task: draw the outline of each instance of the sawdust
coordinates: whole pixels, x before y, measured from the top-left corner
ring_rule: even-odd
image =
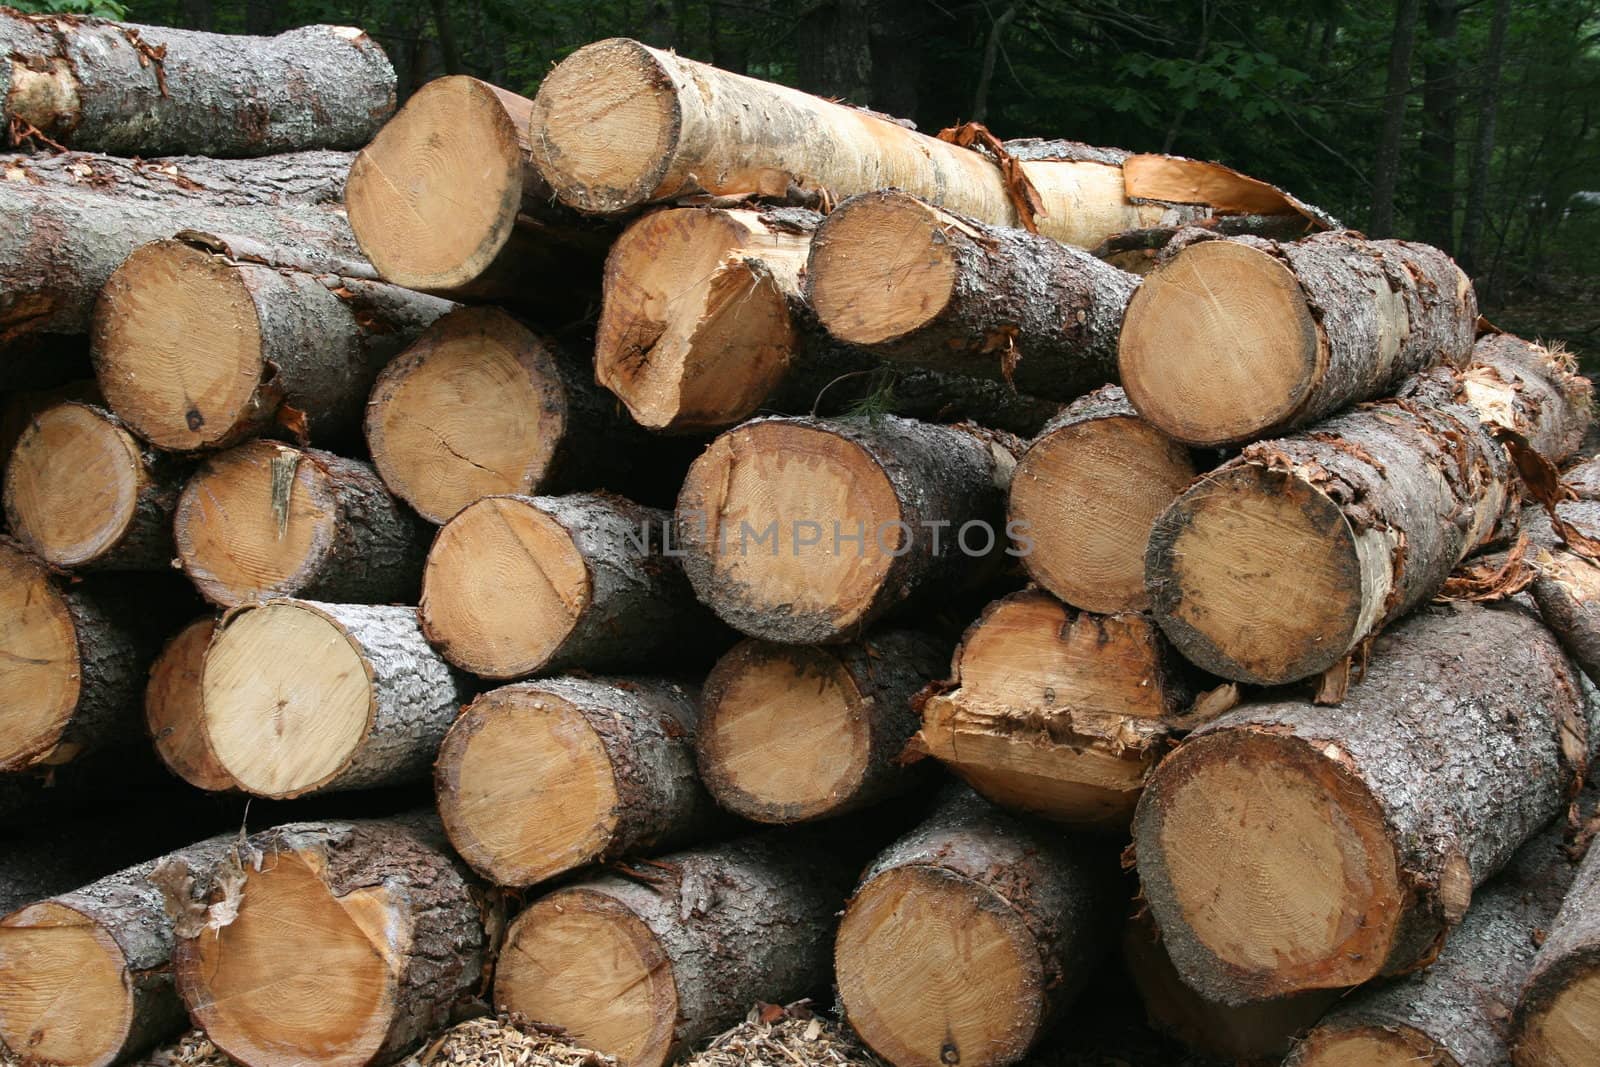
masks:
[[[194,1030],[185,1034],[173,1044],[158,1048],[132,1066],[134,1067],[237,1067],[234,1061],[215,1047],[203,1031]]]
[[[397,1067],[617,1067],[612,1057],[569,1043],[559,1029],[530,1024],[518,1016],[503,1014],[497,1017],[480,1017],[456,1025],[401,1062]]]
[[[813,1011],[808,1002],[802,1001],[785,1007],[758,1004],[743,1023],[714,1039],[708,1048],[684,1062],[683,1067],[740,1067],[758,1065],[773,1067],[884,1067],[883,1062],[868,1051],[847,1027]]]

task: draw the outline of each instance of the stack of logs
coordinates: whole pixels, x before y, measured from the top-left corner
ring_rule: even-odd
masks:
[[[0,554],[0,1041],[28,1063],[97,1067],[133,1057],[191,1023],[246,1067],[387,1064],[479,1001],[564,1031],[627,1067],[662,1067],[761,1003],[832,995],[863,1044],[895,1067],[996,1067],[1049,1057],[1082,989],[1123,967],[1156,1026],[1212,1057],[1297,1064],[1592,1065],[1600,1017],[1600,860],[1582,856],[1585,780],[1599,741],[1600,489],[1587,383],[1560,352],[1496,332],[1478,318],[1471,282],[1435,248],[1363,238],[1281,191],[1216,164],[1054,141],[1001,142],[970,125],[939,135],[619,39],[589,45],[554,68],[532,100],[464,76],[433,81],[395,113],[393,70],[360,31],[317,26],[267,39],[0,12],[0,121],[15,147],[0,166],[0,310],[5,538]],[[68,816],[146,797],[154,758],[234,828],[173,851],[137,832],[66,833]]]

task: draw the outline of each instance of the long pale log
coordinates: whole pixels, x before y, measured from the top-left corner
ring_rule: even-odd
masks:
[[[205,655],[218,622],[210,615],[197,619],[173,636],[151,667],[145,693],[145,724],[157,754],[172,773],[199,789],[215,792],[235,789],[233,778],[220,766],[206,736],[201,703],[201,681]]]
[[[288,249],[279,249],[244,238],[190,232],[139,247],[111,274],[97,303],[92,328],[92,352],[97,378],[112,409],[139,435],[162,449],[181,452],[226,447],[281,422],[303,438],[327,447],[356,440],[368,394],[381,367],[452,306],[449,302],[379,282],[364,263],[353,263],[331,272]]]
[[[773,834],[700,850],[665,855],[630,870],[583,879],[535,902],[511,924],[495,975],[493,1006],[561,1027],[585,1046],[614,1056],[629,1067],[662,1067],[691,1044],[740,1020],[757,999],[783,1004],[827,983],[829,942],[852,875],[850,863],[822,838]]]
[[[1513,987],[1519,988],[1509,1042],[1516,1067],[1578,1067],[1594,1058],[1597,1007],[1600,1003],[1600,850],[1595,849],[1591,839],[1586,855],[1574,874],[1550,877],[1544,886],[1528,887],[1542,898],[1553,890],[1566,892],[1553,918],[1543,913],[1535,918],[1544,937],[1522,980]]]
[[[336,605],[303,600],[280,599],[230,613],[214,636],[204,658],[201,682],[202,721],[207,741],[221,771],[247,793],[284,800],[310,793],[412,783],[426,778],[440,744],[471,689],[425,642],[412,608],[386,605]]]
[[[482,695],[464,708],[440,748],[434,773],[437,807],[454,848],[476,871],[498,886],[529,886],[607,857],[625,857],[688,843],[716,826],[715,806],[695,775],[694,746],[699,714],[696,692],[675,683],[649,679],[555,678],[506,686]]]
[[[0,53],[9,57],[0,68],[0,125],[17,141],[39,134],[71,147],[131,157],[187,153],[213,157],[257,156],[319,148],[354,149],[366,143],[395,107],[395,74],[381,46],[357,28],[322,25],[298,28],[274,37],[249,37],[117,22],[80,16],[30,15],[8,10],[0,13]]]
[[[845,911],[835,946],[835,971],[845,1019],[875,1052],[898,1067],[933,1067],[955,1063],[991,1067],[1021,1062],[1092,976],[1112,942],[1118,898],[1111,856],[999,811],[963,789],[947,798],[926,822],[883,852],[864,874]]]
[[[1312,423],[1355,402],[1392,393],[1405,378],[1437,363],[1464,364],[1471,353],[1478,305],[1470,282],[1446,254],[1429,246],[1399,241],[1368,242],[1350,234],[1321,234],[1291,244],[1253,239],[1213,240],[1205,231],[1195,231],[1196,240],[1182,242],[1144,282],[1129,304],[1120,342],[1120,379],[1138,413],[1171,437],[1197,446],[1237,444]]]
[[[1600,736],[1600,721],[1560,647],[1529,610],[1514,605],[1462,605],[1424,609],[1377,640],[1363,679],[1336,709],[1293,700],[1246,705],[1198,730],[1151,774],[1134,821],[1134,839],[1142,888],[1175,965],[1188,983],[1209,999],[1235,1004],[1308,990],[1348,986],[1423,965],[1466,913],[1475,889],[1502,867],[1520,845],[1569,805]]]

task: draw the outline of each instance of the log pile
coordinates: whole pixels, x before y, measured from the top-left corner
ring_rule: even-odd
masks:
[[[0,364],[4,531],[0,553],[0,1060],[69,1067],[126,1062],[193,1025],[189,1046],[248,1067],[499,1061],[543,1047],[573,1063],[799,1062],[981,1067],[1054,1062],[1104,1000],[1201,1054],[1249,1062],[1547,1067],[1591,1063],[1600,1021],[1600,857],[1582,857],[1600,706],[1600,462],[1585,447],[1593,390],[1564,355],[1481,323],[1471,283],[1438,249],[1354,235],[1288,194],[1216,164],[1055,140],[1002,141],[971,125],[932,138],[884,117],[619,39],[580,48],[526,97],[464,75],[438,79],[395,108],[393,70],[360,31],[316,26],[264,39],[0,11]],[[173,801],[216,816],[176,849],[170,833],[78,835],[86,811],[105,833]]]

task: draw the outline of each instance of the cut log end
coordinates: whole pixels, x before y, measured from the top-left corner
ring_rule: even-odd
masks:
[[[1517,1067],[1577,1067],[1592,1062],[1596,1046],[1596,1020],[1600,1018],[1600,952],[1591,950],[1585,960],[1574,961],[1559,988],[1546,993],[1538,1009],[1524,1014],[1519,1020],[1518,1040],[1512,1057]]]
[[[468,506],[440,530],[428,557],[423,578],[421,620],[430,640],[451,663],[485,678],[510,679],[536,672],[558,651],[588,609],[592,595],[592,575],[571,533],[556,519],[525,497],[490,497]]]
[[[1161,514],[1195,477],[1195,467],[1187,450],[1136,416],[1117,416],[1077,422],[1037,439],[1018,463],[1010,488],[1009,518],[1025,525],[1033,549],[1022,560],[1032,579],[1076,608],[1103,613],[1145,610],[1150,604],[1144,581],[1144,561],[1151,528]]]
[[[828,219],[827,242],[819,242],[810,270],[812,274],[810,297],[821,323],[833,337],[848,344],[873,345],[895,340],[929,324],[941,315],[954,295],[958,266],[943,229],[952,221],[932,206],[906,194],[893,191],[853,199]]]
[[[0,717],[0,770],[18,769],[46,757],[57,746],[79,701],[81,682],[77,629],[69,607],[43,564],[14,546],[0,539],[0,687],[7,695],[5,711]]]
[[[68,402],[51,407],[31,418],[5,468],[4,501],[6,516],[15,535],[50,564],[67,568],[93,563],[115,550],[134,526],[146,477],[140,447],[131,435],[103,412],[86,404]]]
[[[385,280],[412,289],[441,292],[470,284],[490,266],[511,237],[524,196],[524,163],[518,128],[488,85],[463,75],[436,79],[414,94],[402,109],[355,158],[346,189],[346,205],[352,230],[363,252]]]
[[[689,526],[690,551],[711,556],[704,582],[727,593],[710,599],[725,619],[737,613],[740,628],[753,636],[788,642],[799,628],[837,634],[848,630],[872,607],[894,559],[912,533],[902,525],[902,513],[889,477],[865,449],[839,435],[814,427],[778,422],[759,422],[723,434],[690,469],[679,499],[679,521]],[[761,633],[763,617],[774,622]]]
[[[1286,1062],[1293,1067],[1460,1067],[1456,1058],[1425,1034],[1404,1024],[1391,1027],[1367,1026],[1352,1026],[1326,1032],[1315,1030],[1300,1044]]]
[[[723,657],[707,680],[699,730],[700,769],[707,786],[722,806],[752,821],[785,824],[821,817],[855,793],[870,764],[872,739],[864,694],[837,655],[826,649],[745,641]]]
[[[163,240],[141,246],[111,275],[96,306],[92,328],[97,379],[110,407],[139,435],[165,451],[193,451],[221,444],[252,414],[251,405],[267,369],[262,360],[262,327],[254,302],[240,274],[221,257],[180,240]]]
[[[31,1063],[75,1067],[102,1067],[117,1060],[128,1039],[134,1016],[134,995],[126,958],[107,928],[66,905],[48,901],[23,908],[0,921],[0,1041]]]
[[[244,790],[268,798],[290,798],[314,790],[335,778],[349,763],[370,730],[376,707],[371,674],[362,652],[337,621],[308,602],[275,602],[237,614],[215,635],[204,661],[201,691],[206,737],[221,769]]]
[[[1369,579],[1365,558],[1372,550],[1356,536],[1337,504],[1322,491],[1294,474],[1247,464],[1226,469],[1198,482],[1165,511],[1152,529],[1145,563],[1153,613],[1170,639],[1192,662],[1223,677],[1262,684],[1281,684],[1320,673],[1337,662],[1374,623],[1387,591],[1377,579]]]
[[[909,866],[887,870],[861,887],[846,910],[838,933],[835,953],[837,980],[851,1026],[875,1052],[900,1067],[936,1067],[953,1064],[1005,1064],[1019,1061],[1031,1046],[1047,1016],[1044,971],[1037,940],[1016,910],[995,891],[944,868]]]
[[[241,1063],[285,1063],[285,1050],[316,1050],[315,1060],[330,1067],[365,1067],[383,1046],[398,999],[386,928],[393,919],[386,886],[381,883],[341,892],[325,880],[325,857],[312,850],[280,852],[259,871],[246,867],[239,914],[231,923],[187,942],[177,964],[193,1017],[219,1047]]]
[[[567,1030],[579,1045],[604,1051],[631,1067],[658,1067],[666,1061],[674,1043],[673,1022],[678,1017],[678,994],[673,967],[665,947],[642,919],[613,897],[579,888],[559,891],[536,902],[513,923],[497,968],[493,995],[495,1006]]]
[[[454,847],[471,866],[499,886],[529,886],[600,858],[614,838],[618,818],[619,793],[614,766],[595,728],[569,701],[534,686],[507,687],[484,695],[464,710],[441,747],[436,766],[436,790],[439,812]]]
[[[200,696],[203,661],[216,626],[214,618],[206,617],[192,622],[170,641],[152,667],[145,697],[146,724],[158,755],[172,772],[196,787],[208,791],[232,790],[234,784],[211,751],[204,729]]]
[[[1299,282],[1285,265],[1265,251],[1234,242],[1210,241],[1189,246],[1145,279],[1129,305],[1121,336],[1119,358],[1122,383],[1137,411],[1173,438],[1195,445],[1208,446],[1255,438],[1289,420],[1309,394],[1327,357],[1317,326]]]
[[[1378,801],[1344,766],[1338,749],[1316,750],[1299,739],[1258,731],[1232,731],[1191,740],[1166,761],[1145,790],[1133,827],[1143,888],[1156,914],[1174,964],[1195,989],[1227,1003],[1239,1003],[1239,990],[1257,1000],[1304,990],[1356,985],[1374,976],[1389,954],[1407,893]]]
[[[536,336],[507,315],[495,309],[473,308],[454,312],[428,330],[416,343],[387,366],[375,387],[366,414],[366,436],[375,465],[389,489],[431,522],[442,524],[466,505],[491,494],[535,491],[546,476],[567,429],[567,398],[550,351]]]
[[[629,39],[610,39],[585,46],[560,63],[542,82],[532,110],[532,159],[561,201],[578,210],[600,215],[623,212],[652,197],[666,175],[684,123],[670,76],[647,48]]]

